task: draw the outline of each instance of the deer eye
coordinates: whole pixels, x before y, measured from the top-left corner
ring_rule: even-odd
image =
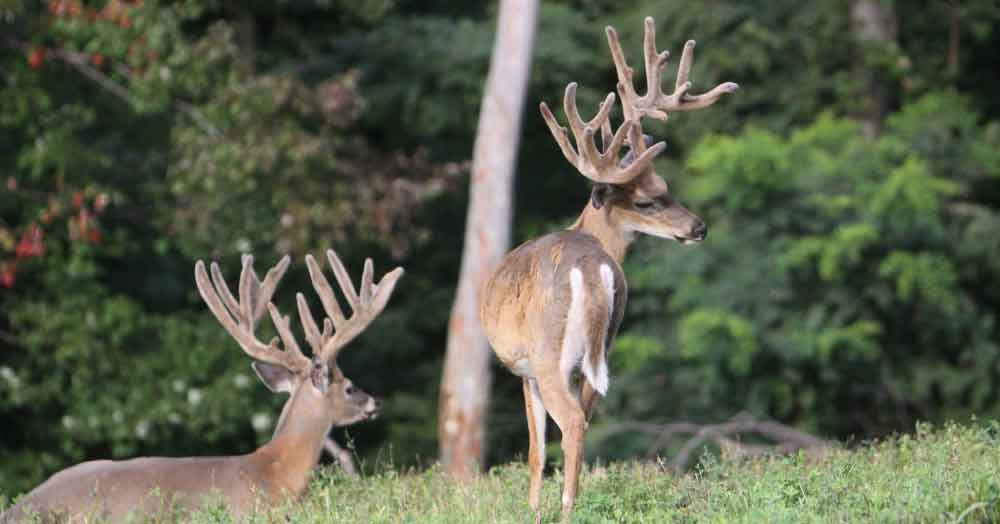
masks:
[[[633,204],[636,209],[647,210],[651,209],[655,206],[655,202],[652,200],[636,200]]]
[[[352,385],[348,385],[344,390],[346,395],[353,395],[353,394],[355,390]]]

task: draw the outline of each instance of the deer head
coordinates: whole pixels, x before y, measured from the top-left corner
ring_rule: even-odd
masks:
[[[691,84],[689,77],[695,43],[692,39],[685,44],[678,69],[674,91],[670,94],[663,93],[660,84],[663,70],[670,52],[657,52],[655,42],[655,26],[652,17],[645,19],[644,47],[647,93],[641,97],[636,93],[633,82],[633,69],[627,65],[615,30],[609,26],[606,31],[618,78],[617,90],[621,99],[624,121],[615,132],[611,132],[610,111],[616,100],[616,95],[610,92],[591,121],[583,121],[576,104],[576,82],[567,86],[564,97],[564,109],[577,147],[571,144],[565,127],[560,126],[545,102],[540,103],[541,113],[565,157],[586,177],[595,182],[591,197],[591,205],[596,210],[602,210],[606,220],[620,235],[627,236],[637,233],[678,240],[685,243],[703,240],[707,234],[707,225],[671,195],[666,183],[653,169],[653,159],[666,149],[665,142],[653,144],[651,138],[642,132],[641,118],[650,117],[666,121],[670,112],[695,110],[711,105],[723,95],[738,90],[738,85],[731,82],[724,83],[701,95],[688,94]],[[600,129],[603,151],[598,148],[595,135]],[[621,148],[627,144],[630,150],[624,157],[619,159]]]
[[[328,432],[330,425],[345,425],[378,416],[381,402],[358,388],[343,374],[336,362],[339,351],[366,328],[383,310],[402,272],[402,267],[390,272],[377,284],[373,283],[373,267],[371,259],[366,260],[360,290],[356,291],[346,270],[334,250],[328,250],[327,257],[340,287],[353,312],[349,319],[344,316],[331,287],[314,258],[307,255],[306,261],[312,282],[327,315],[320,330],[302,293],[296,296],[301,324],[313,355],[311,359],[303,354],[289,327],[290,319],[282,315],[270,300],[278,283],[289,266],[289,257],[285,257],[260,280],[252,267],[253,257],[245,254],[239,284],[239,300],[233,297],[217,264],[211,263],[211,279],[203,262],[198,261],[195,270],[197,286],[202,297],[220,323],[254,361],[252,366],[257,375],[272,392],[290,394],[279,419],[276,434],[289,425],[300,426],[302,430],[311,432],[324,426]],[[254,328],[266,308],[279,336],[266,344],[255,338]],[[279,337],[284,350],[278,349]]]

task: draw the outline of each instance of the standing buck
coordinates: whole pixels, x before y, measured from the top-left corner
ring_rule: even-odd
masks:
[[[382,312],[403,270],[398,267],[374,285],[371,259],[366,261],[359,294],[337,255],[331,250],[326,254],[342,291],[354,312],[350,318],[345,318],[332,289],[314,258],[306,256],[308,269],[327,316],[320,331],[301,292],[297,296],[298,309],[306,340],[313,350],[312,360],[304,355],[291,332],[288,317],[281,315],[270,299],[290,262],[286,255],[260,282],[252,267],[252,257],[245,254],[239,282],[239,301],[232,295],[216,263],[211,265],[211,278],[200,260],[195,267],[195,278],[199,292],[218,321],[254,361],[252,367],[270,391],[291,394],[283,408],[271,441],[250,454],[224,457],[140,458],[123,461],[97,460],[76,465],[53,475],[0,517],[2,524],[26,522],[32,514],[72,522],[103,520],[122,522],[131,516],[162,511],[175,505],[188,509],[196,508],[208,498],[219,497],[237,518],[253,513],[260,503],[268,504],[304,493],[332,425],[346,425],[377,416],[381,402],[357,388],[342,373],[336,363],[338,352]],[[279,349],[277,338],[266,344],[255,337],[254,327],[267,308],[285,350]]]
[[[670,53],[656,51],[654,21],[646,17],[644,45],[648,92],[640,97],[635,93],[631,69],[626,63],[616,33],[612,27],[605,29],[617,71],[624,121],[612,136],[609,114],[616,95],[609,94],[591,121],[583,121],[576,107],[576,83],[570,83],[565,90],[564,107],[576,145],[571,145],[566,129],[560,126],[544,101],[539,108],[562,152],[580,173],[595,183],[588,206],[568,229],[528,241],[507,255],[484,287],[479,316],[495,353],[510,371],[522,377],[530,439],[529,452],[530,483],[529,502],[537,519],[545,454],[546,413],[550,414],[561,430],[564,461],[563,513],[567,516],[575,501],[583,455],[583,437],[598,394],[604,395],[609,385],[607,355],[623,316],[627,298],[627,285],[620,265],[638,232],[688,243],[705,239],[707,226],[669,194],[667,185],[653,170],[653,159],[665,149],[665,142],[650,146],[640,126],[643,116],[666,120],[669,112],[703,109],[739,87],[734,83],[725,83],[700,96],[688,94],[694,42],[688,40],[682,53],[674,93],[664,94],[660,87],[661,72]],[[577,391],[570,376],[579,367],[583,375]],[[598,150],[594,134],[601,130],[603,151]],[[627,142],[631,151],[619,160],[620,147]]]

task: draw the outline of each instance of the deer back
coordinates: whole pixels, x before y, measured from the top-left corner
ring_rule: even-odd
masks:
[[[575,269],[580,271],[585,295],[586,315],[606,319],[610,316],[610,324],[593,322],[595,333],[588,335],[595,339],[598,326],[607,325],[606,336],[599,342],[606,347],[614,337],[622,319],[627,301],[627,285],[621,269],[614,259],[604,251],[596,237],[580,231],[567,230],[557,232],[526,242],[508,254],[484,287],[479,316],[488,338],[498,357],[506,366],[517,373],[520,361],[527,358],[533,348],[558,348],[563,338],[567,316],[572,300],[571,272]],[[608,297],[602,278],[602,265],[610,273],[614,291],[613,297]]]
[[[103,520],[114,522],[123,521],[131,516],[162,514],[177,508],[193,509],[214,497],[226,503],[237,514],[242,515],[242,509],[252,507],[254,498],[264,494],[258,492],[260,473],[252,470],[252,465],[237,457],[162,458],[156,457],[119,461],[99,460],[82,463],[57,473],[24,497],[0,519],[3,524],[27,522],[36,514],[59,521],[76,522]]]

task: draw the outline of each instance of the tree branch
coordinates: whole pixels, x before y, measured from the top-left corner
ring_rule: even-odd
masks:
[[[12,346],[23,349],[25,347],[17,337],[12,333],[4,331],[0,331],[0,340]]]
[[[46,48],[46,54],[69,65],[103,89],[127,103],[131,108],[139,106],[128,88],[116,82],[98,69],[89,64],[90,55],[86,53],[76,52],[61,48]],[[220,132],[194,105],[182,100],[171,100],[172,104],[183,113],[187,115],[206,133],[213,136],[220,136]],[[26,52],[31,48],[28,44],[9,38],[5,40],[8,46]],[[113,65],[118,72],[130,80],[133,72],[125,65],[117,62]]]
[[[88,56],[83,53],[78,53],[58,48],[52,48],[47,50],[47,54],[66,63],[110,93],[121,99],[134,108],[138,105],[127,88],[116,82],[93,67],[88,64]]]

